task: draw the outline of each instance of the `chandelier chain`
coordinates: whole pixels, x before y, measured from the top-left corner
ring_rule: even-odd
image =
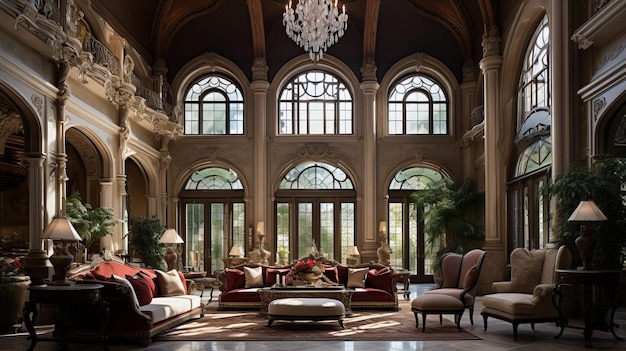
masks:
[[[332,4],[332,0],[300,0],[296,6],[295,11],[292,7],[291,1],[285,7],[285,12],[283,15],[283,22],[287,35],[295,42],[306,51],[308,51],[312,61],[316,62],[323,57],[324,52],[341,38],[347,28],[347,22],[348,16],[345,12],[345,4],[340,15],[336,0]]]

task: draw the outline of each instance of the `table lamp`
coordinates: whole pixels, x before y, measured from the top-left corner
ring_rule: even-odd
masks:
[[[49,259],[54,269],[53,281],[49,284],[56,285],[70,285],[70,283],[67,279],[67,273],[73,261],[74,257],[67,251],[67,242],[77,242],[82,240],[68,218],[64,216],[55,216],[43,232],[41,239],[44,240],[53,240],[55,243],[54,252],[49,258]]]
[[[358,250],[357,246],[350,246],[347,253],[348,255],[346,262],[349,266],[354,266],[358,264],[359,256],[360,254]]]
[[[608,219],[597,206],[593,200],[581,201],[568,220],[571,222],[581,222],[580,227],[580,236],[575,241],[581,259],[584,265],[578,269],[590,270],[595,253],[597,241],[593,234],[593,228],[590,222],[604,221]]]
[[[239,246],[233,246],[230,251],[229,253],[229,257],[234,258],[240,258],[244,256],[244,254],[242,248]]]
[[[167,247],[165,255],[165,259],[167,263],[168,270],[176,269],[177,265],[176,266],[178,255],[177,248],[178,244],[185,242],[183,240],[175,230],[170,228],[170,229],[165,230],[159,241],[159,243],[167,244]]]

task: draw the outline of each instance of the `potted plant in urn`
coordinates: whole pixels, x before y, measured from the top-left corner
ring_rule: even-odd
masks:
[[[129,230],[129,240],[132,256],[141,260],[147,267],[164,271],[167,267],[164,257],[165,249],[164,245],[159,244],[159,240],[166,228],[162,225],[158,219],[154,219],[138,217],[132,217]]]
[[[28,297],[28,288],[31,282],[30,277],[26,275],[22,264],[20,258],[12,254],[0,255],[0,332],[9,331],[17,325],[21,323],[22,319],[22,310]]]

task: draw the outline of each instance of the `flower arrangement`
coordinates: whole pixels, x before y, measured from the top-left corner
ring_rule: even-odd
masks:
[[[24,268],[21,262],[20,258],[12,254],[9,254],[4,256],[0,256],[0,283],[8,282],[12,281],[16,277],[24,276],[25,274]]]
[[[305,258],[300,260],[299,260],[292,266],[291,270],[290,275],[299,275],[311,273],[314,274],[319,275],[323,274],[323,270],[318,260],[310,258]]]

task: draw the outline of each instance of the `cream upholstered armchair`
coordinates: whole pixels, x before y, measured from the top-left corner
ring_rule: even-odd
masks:
[[[534,323],[545,322],[559,322],[559,313],[553,303],[552,294],[557,282],[556,269],[568,269],[571,265],[571,254],[564,245],[557,249],[528,250],[523,248],[516,248],[510,253],[511,267],[511,281],[499,282],[494,282],[492,286],[496,293],[485,295],[482,300],[483,308],[481,314],[484,320],[484,329],[487,330],[487,317],[492,317],[512,323],[513,327],[514,340],[517,340],[517,331],[519,324],[529,323],[534,331]]]

